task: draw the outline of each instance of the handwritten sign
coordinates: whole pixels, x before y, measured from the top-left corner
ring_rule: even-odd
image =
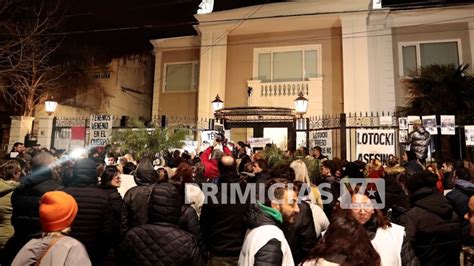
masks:
[[[91,115],[90,124],[90,146],[104,146],[110,143],[110,139],[112,134],[113,120],[111,115]]]
[[[332,143],[332,131],[330,130],[323,130],[321,131],[317,131],[312,135],[313,141],[309,143],[311,143],[314,145],[310,148],[313,148],[314,146],[318,146],[321,147],[321,153],[326,156],[330,157],[331,159],[333,154]]]

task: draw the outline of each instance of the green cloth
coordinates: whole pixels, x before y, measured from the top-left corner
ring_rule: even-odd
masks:
[[[257,205],[263,212],[271,217],[277,221],[281,223],[283,223],[283,218],[281,213],[277,210],[273,208],[266,206],[260,202],[257,202]]]

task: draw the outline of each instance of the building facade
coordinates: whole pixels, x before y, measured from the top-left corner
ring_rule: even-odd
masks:
[[[403,80],[416,72],[417,67],[433,64],[471,64],[474,60],[474,4],[402,8],[374,8],[371,0],[344,1],[340,0],[322,0],[318,1],[297,1],[268,4],[198,15],[197,36],[185,36],[176,38],[152,40],[155,56],[155,72],[152,116],[179,115],[194,117],[195,125],[199,128],[199,120],[213,117],[211,103],[218,94],[226,107],[263,106],[293,107],[293,101],[301,90],[309,101],[308,116],[356,112],[393,112],[405,105],[408,96],[403,89]],[[247,130],[232,130],[233,140],[247,139],[252,134]]]

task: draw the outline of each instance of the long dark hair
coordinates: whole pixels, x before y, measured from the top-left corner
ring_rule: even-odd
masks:
[[[323,259],[340,264],[342,266],[378,266],[381,264],[380,257],[372,245],[366,232],[362,225],[354,218],[350,215],[343,213],[340,215],[335,215],[332,219],[330,224],[324,236],[321,240],[310,252],[305,261]]]
[[[101,187],[108,187],[112,186],[110,184],[112,180],[117,173],[119,173],[117,166],[113,165],[108,165],[110,166],[106,166],[101,176],[101,181],[99,185]]]

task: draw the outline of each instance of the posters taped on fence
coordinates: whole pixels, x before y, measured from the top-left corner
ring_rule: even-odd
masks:
[[[110,140],[112,135],[113,119],[111,115],[91,115],[90,122],[90,146],[104,146],[110,143]]]
[[[474,125],[466,125],[464,128],[465,132],[466,144],[466,146],[474,146]]]
[[[395,152],[395,130],[387,129],[380,130],[370,129],[358,129],[356,132],[356,149],[357,159],[368,163],[373,159],[378,159],[381,161],[385,161],[390,159],[394,156]]]

